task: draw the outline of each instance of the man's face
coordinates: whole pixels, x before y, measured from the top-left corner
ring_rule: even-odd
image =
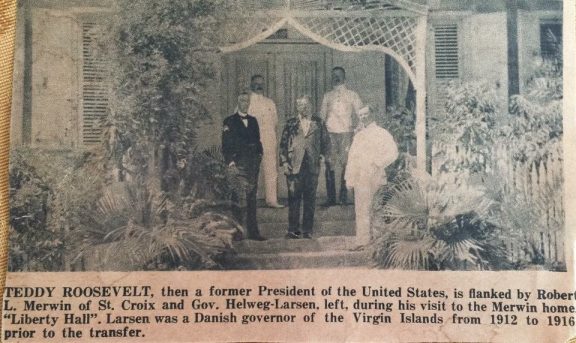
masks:
[[[296,109],[299,115],[305,118],[309,118],[311,114],[311,112],[310,108],[311,108],[310,104],[307,100],[299,99],[298,99],[296,103]]]
[[[251,88],[252,92],[263,95],[262,94],[264,93],[265,82],[263,78],[261,77],[256,77],[251,83]]]
[[[343,84],[345,80],[345,76],[343,72],[341,70],[337,69],[332,71],[332,84],[333,86],[337,86]]]
[[[243,94],[238,97],[238,109],[240,112],[247,113],[250,105],[250,99],[249,95],[245,94]]]
[[[365,112],[367,113],[363,113],[358,115],[361,122],[365,125],[367,125],[371,123],[374,119],[371,112],[369,111]]]

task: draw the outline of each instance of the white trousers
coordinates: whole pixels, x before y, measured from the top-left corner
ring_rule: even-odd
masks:
[[[371,232],[371,207],[374,194],[376,190],[372,188],[370,182],[361,182],[363,183],[354,188],[355,206],[356,237],[356,245],[365,245],[369,243],[372,237]]]
[[[276,135],[274,134],[266,133],[261,137],[263,146],[262,173],[264,177],[265,195],[266,204],[277,204],[277,180],[278,176],[277,159],[278,159],[277,152],[277,148]]]
[[[372,172],[365,173],[359,179],[354,186],[355,208],[356,234],[356,241],[357,245],[364,245],[369,244],[372,238],[371,225],[371,214],[373,198],[379,188],[387,183],[386,178],[386,174],[384,168],[370,170]]]

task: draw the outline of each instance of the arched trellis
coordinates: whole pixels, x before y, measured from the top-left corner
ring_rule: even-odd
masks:
[[[267,0],[263,1],[249,0],[239,0],[242,6],[250,15],[230,23],[231,27],[224,30],[229,34],[227,46],[220,47],[224,53],[240,50],[262,41],[283,27],[290,26],[309,38],[321,44],[334,49],[347,52],[380,51],[389,55],[396,60],[408,75],[416,90],[416,126],[417,148],[417,167],[422,170],[426,170],[426,107],[425,50],[427,18],[427,8],[412,1],[404,0]]]

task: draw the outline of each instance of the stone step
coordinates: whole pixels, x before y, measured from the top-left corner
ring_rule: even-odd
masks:
[[[315,237],[332,236],[355,236],[355,224],[354,220],[342,221],[335,221],[331,220],[321,221],[315,219],[313,234]],[[282,238],[286,235],[288,228],[288,222],[278,222],[274,223],[270,222],[268,223],[259,223],[258,225],[261,235],[267,238]]]
[[[287,239],[283,238],[277,239],[270,239],[264,242],[248,240],[239,241],[234,244],[235,251],[239,254],[265,254],[284,253],[307,252],[336,251],[348,251],[352,249],[356,246],[356,240],[355,236],[327,236],[311,239]]]
[[[341,220],[346,221],[354,220],[355,216],[354,207],[353,205],[341,205],[324,208],[326,207],[317,206],[315,212],[315,221],[337,221]],[[269,223],[288,222],[288,207],[278,209],[262,207],[257,208],[257,217],[259,223]]]
[[[355,251],[333,250],[331,251],[307,252],[294,252],[263,254],[238,254],[230,261],[226,263],[228,269],[244,270],[249,269],[324,269],[341,268],[370,267],[372,263],[369,251]]]

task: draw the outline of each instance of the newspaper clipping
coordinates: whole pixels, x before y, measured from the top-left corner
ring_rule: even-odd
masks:
[[[576,335],[576,287],[573,280],[573,228],[576,223],[573,178],[568,171],[576,168],[574,102],[562,96],[575,92],[573,63],[574,49],[576,4],[571,0],[237,0],[18,0],[10,140],[10,219],[8,271],[2,302],[2,342],[182,342],[201,341],[566,342]]]

